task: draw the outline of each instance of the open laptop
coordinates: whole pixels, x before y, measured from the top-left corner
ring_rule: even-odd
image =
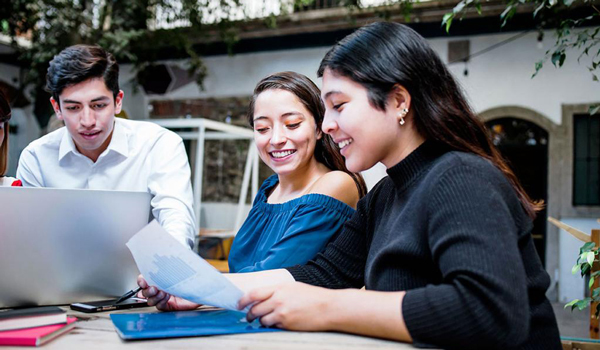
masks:
[[[149,222],[151,214],[150,207],[151,194],[143,192],[67,189],[0,187],[0,308],[36,305],[53,305],[96,300],[116,297],[136,287],[136,280],[139,272],[131,255],[125,244],[132,236]]]

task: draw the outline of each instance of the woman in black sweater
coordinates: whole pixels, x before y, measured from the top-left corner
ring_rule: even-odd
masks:
[[[381,162],[387,167],[388,176],[382,180],[359,202],[356,214],[346,223],[344,231],[307,265],[256,273],[229,275],[233,282],[248,292],[240,301],[240,309],[252,304],[248,319],[260,318],[262,324],[294,330],[333,330],[412,342],[420,346],[467,349],[561,349],[555,317],[545,294],[550,281],[536,253],[531,235],[532,219],[541,206],[531,201],[490,141],[485,127],[475,116],[454,79],[436,54],[422,37],[406,26],[392,23],[376,23],[357,30],[333,47],[321,62],[319,74],[323,79],[322,96],[326,105],[326,113],[322,128],[338,143],[350,171],[359,172]],[[151,304],[165,310],[192,308],[196,305],[151,288],[141,278],[139,282]]]

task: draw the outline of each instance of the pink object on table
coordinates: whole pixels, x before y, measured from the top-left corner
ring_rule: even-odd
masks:
[[[32,346],[39,346],[69,331],[74,327],[77,320],[75,317],[67,317],[67,323],[65,323],[45,326],[14,330],[0,332],[0,345]]]

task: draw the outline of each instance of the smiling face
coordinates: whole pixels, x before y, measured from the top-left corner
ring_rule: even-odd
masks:
[[[402,141],[413,138],[409,135],[413,132],[412,125],[407,119],[407,124],[401,127],[398,123],[400,110],[409,104],[408,100],[401,94],[391,94],[386,105],[386,111],[377,110],[369,101],[366,88],[346,77],[326,69],[323,75],[323,82],[322,95],[326,108],[325,117],[322,127],[323,131],[331,136],[341,149],[341,153],[345,158],[347,168],[352,172],[358,172],[369,169],[377,163],[382,162],[388,168],[398,163],[402,158]]]
[[[103,151],[108,147],[112,136],[115,115],[121,111],[123,94],[121,90],[115,99],[102,78],[93,78],[65,88],[59,96],[60,104],[51,97],[51,102],[59,120],[63,120],[79,152],[95,162]]]
[[[315,119],[295,95],[288,91],[279,89],[270,89],[258,94],[254,106],[254,137],[261,159],[278,175],[289,175],[307,168],[317,163],[314,154],[316,142],[322,135],[316,126]]]

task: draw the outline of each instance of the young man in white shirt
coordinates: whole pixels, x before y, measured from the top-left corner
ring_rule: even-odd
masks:
[[[21,154],[17,171],[17,178],[21,179],[24,186],[39,187],[73,188],[140,191],[146,191],[152,194],[151,206],[153,215],[168,232],[184,245],[192,246],[196,232],[189,164],[182,139],[176,134],[153,123],[127,120],[114,117],[121,111],[124,94],[119,88],[118,81],[119,67],[113,56],[98,46],[77,45],[67,48],[53,58],[48,69],[46,89],[52,94],[50,101],[58,118],[64,121],[66,126],[32,142]]]

